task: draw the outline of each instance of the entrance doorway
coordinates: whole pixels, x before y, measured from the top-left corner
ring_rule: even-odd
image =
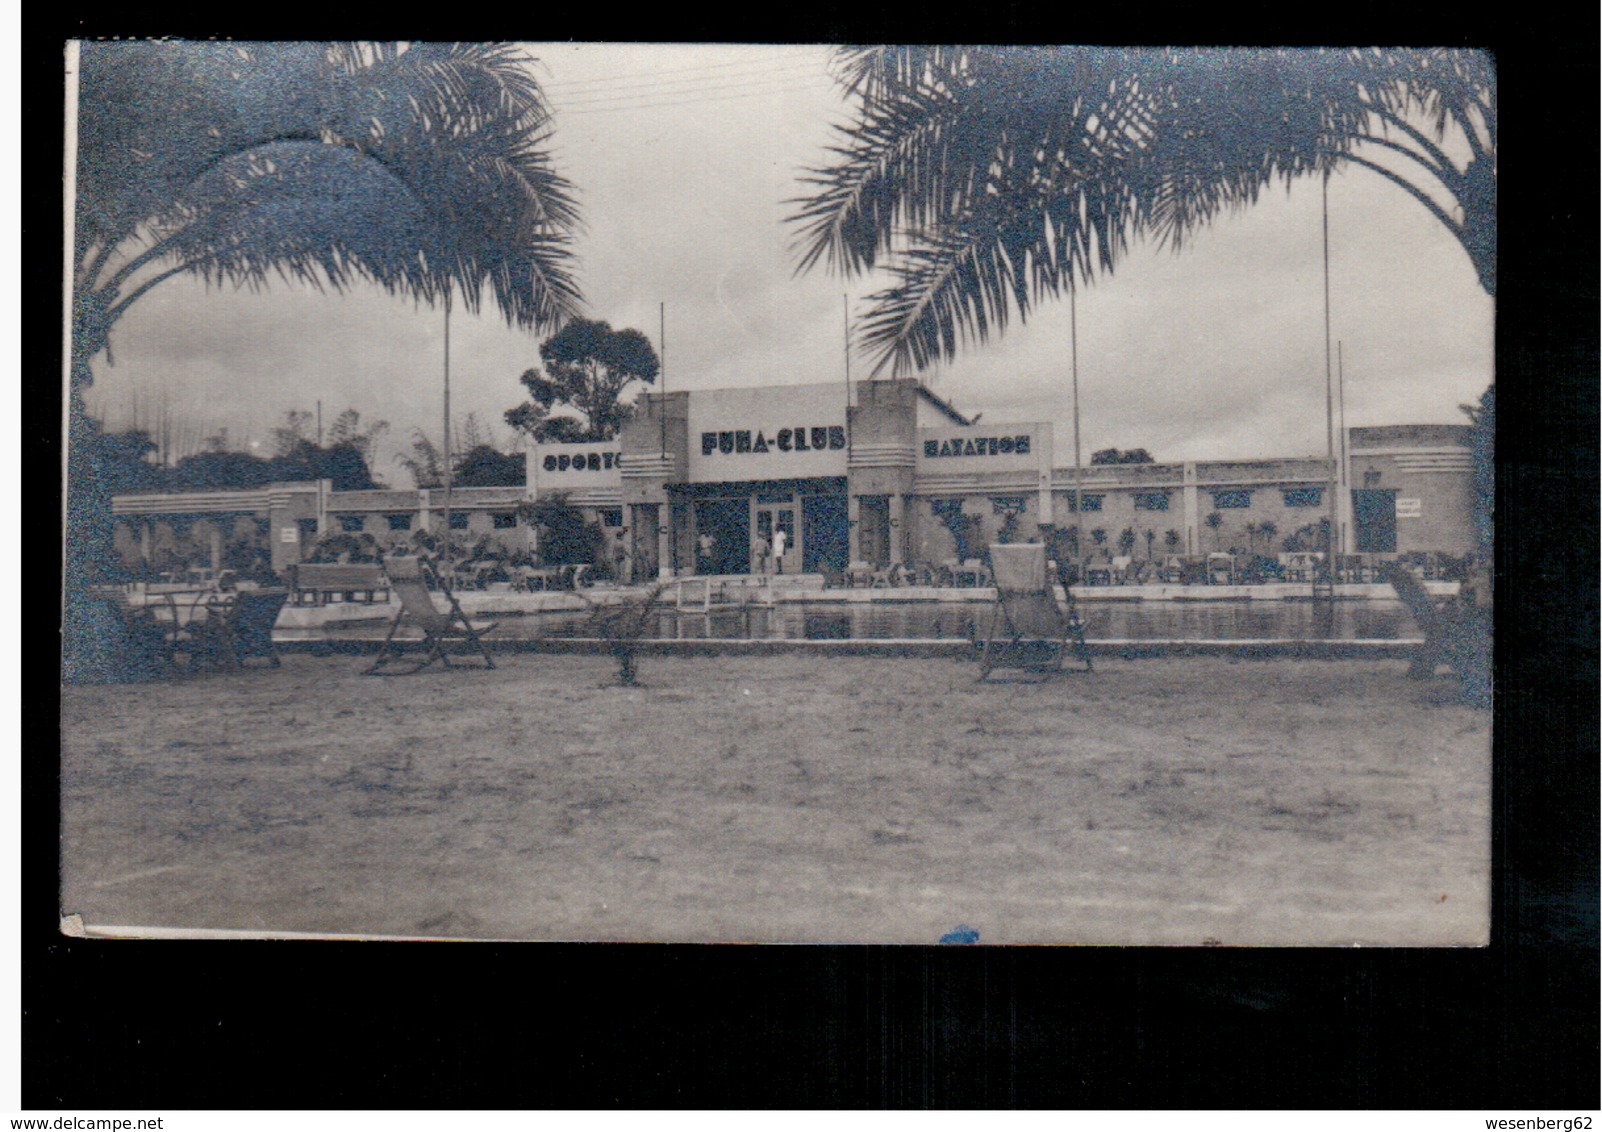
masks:
[[[1358,553],[1388,553],[1396,551],[1396,490],[1354,489],[1352,495],[1355,536],[1355,548]]]
[[[805,554],[801,560],[803,571],[809,573],[844,572],[849,561],[848,511],[847,501],[844,495],[803,496],[802,533]]]
[[[753,504],[754,532],[751,548],[752,572],[799,573],[804,559],[804,550],[801,537],[801,525],[797,520],[797,503],[769,503],[757,502]],[[783,558],[779,558],[772,552],[777,549],[775,535],[783,533]],[[764,549],[768,555],[764,561]]]
[[[750,555],[750,512],[747,498],[733,499],[715,498],[697,501],[694,508],[696,536],[696,572],[702,574],[743,574],[748,570]]]

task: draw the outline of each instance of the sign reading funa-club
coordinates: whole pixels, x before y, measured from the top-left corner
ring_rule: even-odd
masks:
[[[838,388],[811,386],[771,387],[693,392],[689,411],[690,477],[696,482],[761,480],[845,475],[848,437],[843,418],[843,394]]]

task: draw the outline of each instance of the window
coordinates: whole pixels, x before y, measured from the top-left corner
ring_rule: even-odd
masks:
[[[1212,493],[1215,509],[1244,509],[1250,507],[1251,499],[1251,491],[1239,490],[1217,491]]]
[[[622,508],[601,508],[599,513],[603,526],[610,528],[622,527]]]
[[[1322,488],[1301,488],[1299,489],[1283,489],[1282,493],[1285,506],[1301,508],[1306,507],[1319,507],[1322,503]]]
[[[364,528],[364,517],[360,515],[341,515],[339,519],[341,530],[346,533],[361,533]]]
[[[449,522],[449,530],[464,530],[468,529],[469,523],[468,521],[469,517],[467,513],[462,511],[454,511],[450,513]]]
[[[492,514],[492,529],[512,529],[517,526],[517,522],[515,513],[507,512]]]
[[[388,527],[389,531],[411,531],[412,518],[411,514],[391,514],[387,516]]]
[[[1086,512],[1101,512],[1104,495],[1084,493],[1078,496],[1079,504],[1079,510]],[[1071,491],[1067,496],[1067,509],[1071,514],[1075,509],[1075,496]]]
[[[1166,511],[1169,507],[1169,495],[1165,492],[1141,492],[1134,495],[1134,506],[1135,510]]]

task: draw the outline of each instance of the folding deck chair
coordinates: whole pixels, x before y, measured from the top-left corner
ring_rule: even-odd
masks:
[[[494,669],[493,662],[480,637],[496,627],[494,622],[475,627],[466,616],[452,592],[436,574],[436,583],[449,605],[449,612],[440,612],[427,585],[425,567],[419,557],[397,556],[385,560],[385,569],[393,591],[401,603],[378,656],[364,674],[401,675],[414,673],[438,660],[446,667],[454,667],[447,646],[458,642],[470,644],[483,659],[485,668]],[[423,631],[425,658],[406,668],[386,671],[384,666],[401,659],[403,642],[395,637],[403,622],[413,623]]]
[[[1068,608],[1059,607],[1046,574],[1046,547],[1039,543],[991,545],[990,556],[997,597],[980,661],[980,681],[985,681],[998,668],[1029,671],[1046,678],[1061,671],[1070,643],[1088,672],[1093,667],[1072,593],[1058,565]]]

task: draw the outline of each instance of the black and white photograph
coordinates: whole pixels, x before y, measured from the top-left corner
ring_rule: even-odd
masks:
[[[1497,70],[1489,54],[1468,48],[1246,48],[82,40],[66,49],[70,290],[60,763],[60,930],[70,936],[677,943],[1479,948],[1492,938],[1493,454],[1497,281]]]

